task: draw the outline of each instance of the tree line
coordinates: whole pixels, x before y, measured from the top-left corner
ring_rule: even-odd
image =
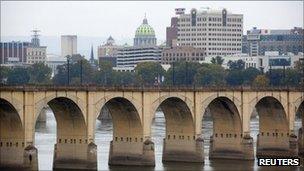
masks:
[[[217,57],[212,59],[211,64],[204,63],[188,62],[183,61],[173,63],[166,72],[158,62],[142,62],[137,65],[134,72],[122,72],[113,70],[113,68],[110,62],[101,62],[98,67],[92,67],[90,63],[85,59],[77,60],[57,67],[57,72],[52,78],[52,71],[48,66],[42,63],[37,63],[27,67],[20,67],[10,68],[1,66],[0,73],[0,80],[2,84],[13,85],[35,84],[74,85],[89,85],[114,86],[157,86],[161,85],[166,86],[237,86],[245,85],[254,86],[300,86],[301,84],[302,73],[304,66],[300,62],[296,64],[296,68],[278,69],[272,69],[265,73],[255,68],[250,67],[245,69],[245,63],[241,60],[228,62],[229,69],[225,69],[222,67],[223,59]]]

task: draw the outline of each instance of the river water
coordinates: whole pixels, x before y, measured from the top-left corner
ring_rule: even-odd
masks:
[[[162,164],[162,151],[163,139],[165,136],[165,119],[163,113],[157,111],[152,128],[152,139],[155,144],[155,160],[156,166],[151,168],[129,167],[109,167],[108,164],[109,144],[112,139],[112,122],[108,120],[97,121],[96,126],[95,143],[98,149],[98,170],[110,170],[114,171],[119,170],[142,171],[142,170],[161,171],[189,170],[190,171],[200,170],[209,171],[220,171],[224,170],[239,171],[248,171],[252,170],[259,171],[269,170],[273,171],[288,170],[303,170],[303,168],[297,167],[292,168],[290,167],[258,167],[255,161],[250,162],[246,161],[224,160],[220,160],[212,161],[208,160],[209,146],[210,135],[212,134],[212,121],[204,119],[202,128],[204,135],[205,164],[181,163],[170,163]],[[36,123],[35,144],[38,150],[38,154],[39,170],[52,170],[53,156],[54,145],[56,141],[56,121],[52,112],[48,110],[47,115],[47,123]],[[258,121],[257,119],[251,119],[251,134],[256,144],[256,139],[259,128]],[[301,124],[301,120],[297,120],[295,124],[295,130],[299,129]]]

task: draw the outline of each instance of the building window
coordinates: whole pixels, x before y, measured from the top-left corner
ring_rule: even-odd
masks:
[[[191,11],[191,24],[192,26],[196,26],[196,11],[197,10],[193,9]]]

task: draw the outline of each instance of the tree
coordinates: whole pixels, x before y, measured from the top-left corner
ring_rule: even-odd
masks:
[[[157,78],[157,80],[163,76],[165,72],[165,71],[162,67],[158,62],[141,62],[140,64],[139,62],[135,68],[135,72],[139,77],[143,84],[153,85],[155,82]]]
[[[212,65],[213,64],[222,65],[224,61],[224,59],[220,56],[216,56],[214,59],[214,56],[211,60]]]
[[[33,84],[45,84],[50,83],[51,79],[52,70],[48,66],[43,63],[36,63],[34,64],[28,68],[29,73],[30,77],[30,81],[29,82]]]
[[[231,61],[231,60],[226,64],[228,65],[230,70],[239,70],[239,71],[244,69],[245,67],[245,62],[242,60],[240,59],[236,61]]]
[[[228,70],[228,73],[226,77],[227,84],[231,85],[232,86],[237,86],[242,85],[244,81],[243,76],[243,72],[238,70]]]
[[[20,84],[18,85],[26,84],[28,83],[30,79],[30,74],[29,76],[28,70],[27,68],[19,67],[12,69],[9,73],[7,81],[8,84]]]
[[[198,70],[202,65],[196,62],[189,62],[181,61],[183,62],[178,62],[174,63],[174,67],[172,64],[171,66],[165,74],[165,84],[168,85],[172,85],[173,83],[173,75],[174,77],[174,84],[177,85],[192,85],[194,82],[194,77]]]
[[[6,82],[10,72],[11,72],[11,69],[9,67],[1,66],[0,67],[0,84],[4,84]]]
[[[262,72],[257,69],[252,67],[250,67],[244,70],[242,75],[243,79],[243,84],[250,85],[251,85],[254,80],[254,79]]]
[[[68,83],[67,80],[68,79],[67,76],[67,64],[63,64],[65,65],[61,65],[57,66],[57,71],[58,71],[56,75],[53,78],[53,83],[55,84],[62,85],[66,85]]]
[[[225,84],[225,74],[226,74],[224,69],[222,66],[213,64],[205,64],[201,67],[199,68],[197,73],[195,76],[195,84],[200,85],[207,86],[205,85],[217,86],[221,86]]]
[[[264,75],[258,75],[254,80],[253,82],[253,86],[258,87],[264,87],[269,85],[269,79]]]
[[[98,84],[103,85],[112,85],[113,81],[115,78],[114,79],[113,68],[111,62],[107,61],[104,61],[99,64],[100,70],[95,72],[94,81],[95,82]]]

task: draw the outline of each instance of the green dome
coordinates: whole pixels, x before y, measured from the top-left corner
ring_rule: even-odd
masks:
[[[153,28],[147,23],[147,19],[144,19],[142,24],[138,27],[136,31],[135,36],[155,36],[155,33]]]

